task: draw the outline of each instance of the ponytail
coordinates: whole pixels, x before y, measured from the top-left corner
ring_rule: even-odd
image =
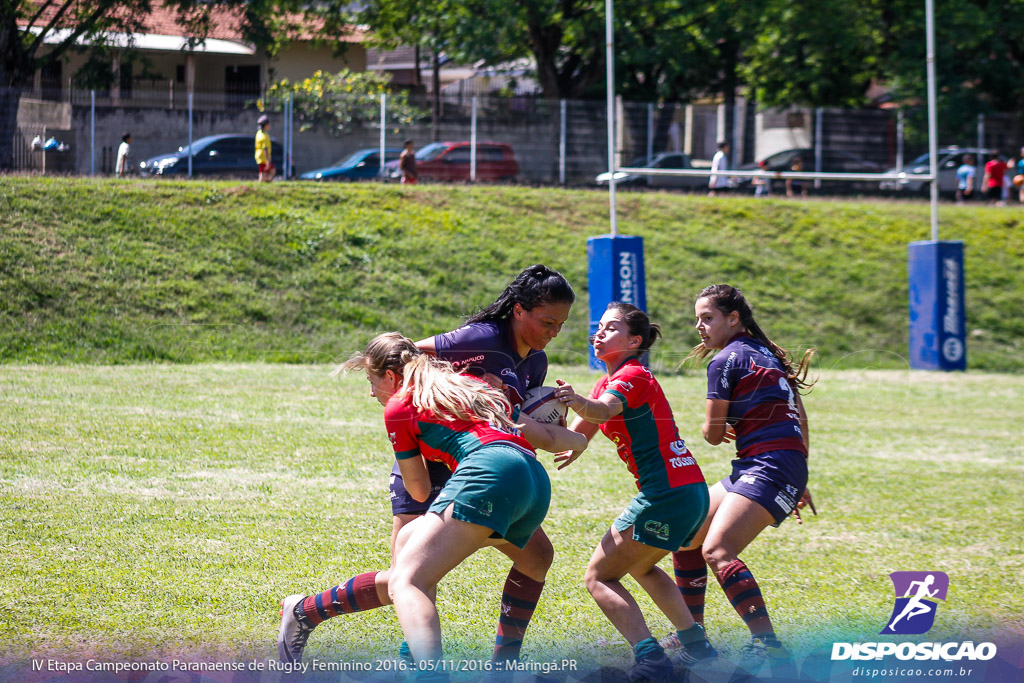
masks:
[[[483,420],[506,431],[512,431],[517,427],[510,418],[511,406],[507,398],[502,392],[479,380],[455,373],[450,363],[438,360],[426,354],[422,354],[410,362],[405,368],[402,392],[411,397],[411,402],[414,407],[446,420],[478,421]]]
[[[608,304],[605,310],[614,310],[618,312],[626,326],[629,336],[640,336],[642,340],[638,349],[640,353],[649,350],[656,340],[662,336],[660,326],[651,322],[649,317],[643,310],[632,304],[616,301]]]
[[[505,289],[493,303],[466,318],[465,324],[480,322],[498,322],[511,318],[515,303],[519,303],[527,311],[541,305],[561,303],[572,304],[575,300],[575,294],[568,282],[561,274],[541,264],[537,264],[524,269]]]
[[[356,354],[333,371],[332,375],[355,370],[364,370],[380,377],[390,370],[402,377],[402,386],[398,393],[410,396],[414,407],[442,420],[485,421],[508,431],[514,430],[517,426],[510,418],[511,404],[502,392],[481,381],[456,373],[450,363],[436,359],[418,349],[412,341],[396,332],[380,334],[368,343],[365,352]]]

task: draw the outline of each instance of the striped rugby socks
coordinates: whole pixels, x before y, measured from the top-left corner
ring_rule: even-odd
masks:
[[[504,587],[500,606],[501,610],[492,660],[503,662],[518,659],[526,630],[536,608],[545,583],[536,581],[523,574],[513,567],[509,572]]]
[[[695,622],[703,627],[704,621],[705,598],[707,578],[707,565],[703,557],[703,549],[699,547],[691,550],[676,551],[672,554],[675,582]]]
[[[378,572],[367,572],[353,577],[346,582],[321,593],[309,596],[295,606],[295,616],[310,626],[315,626],[327,619],[340,615],[373,609],[383,605],[376,592],[375,579]]]
[[[745,564],[737,558],[726,565],[716,577],[734,608],[743,619],[754,637],[775,641],[774,631],[758,584]]]

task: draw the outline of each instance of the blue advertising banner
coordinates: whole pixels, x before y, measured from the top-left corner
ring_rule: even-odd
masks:
[[[909,244],[908,279],[909,283],[910,327],[909,344],[910,368],[917,369],[953,371],[966,369],[966,322],[964,292],[964,257],[962,241],[922,241]]]
[[[615,300],[630,303],[646,311],[646,295],[643,244],[642,237],[604,235],[587,238],[588,266],[589,308],[590,315],[589,334],[593,335],[608,304]],[[588,352],[590,368],[604,370],[603,365],[595,358],[591,347]]]

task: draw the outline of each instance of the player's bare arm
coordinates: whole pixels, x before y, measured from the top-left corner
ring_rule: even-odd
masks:
[[[702,433],[706,442],[712,445],[718,445],[725,441],[734,439],[734,431],[730,439],[730,428],[727,422],[728,412],[730,401],[722,399],[707,399],[706,418],[702,428]]]
[[[597,425],[602,424],[622,413],[624,408],[620,399],[611,393],[605,393],[597,399],[590,399],[577,394],[571,385],[560,380],[556,380],[558,385],[554,391],[554,396],[574,410],[583,420]]]
[[[519,419],[522,426],[522,435],[536,448],[555,453],[566,451],[576,451],[580,453],[588,447],[589,439],[584,435],[556,424],[542,423],[522,414]]]

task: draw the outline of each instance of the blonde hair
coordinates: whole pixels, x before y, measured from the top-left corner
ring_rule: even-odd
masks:
[[[397,395],[408,395],[414,407],[445,421],[484,421],[506,430],[513,430],[519,427],[510,419],[511,405],[503,393],[484,382],[456,373],[450,363],[436,359],[418,349],[412,341],[397,332],[390,332],[379,335],[370,341],[364,352],[356,354],[336,368],[332,375],[355,370],[364,370],[381,377],[390,369],[402,378],[402,386]]]

